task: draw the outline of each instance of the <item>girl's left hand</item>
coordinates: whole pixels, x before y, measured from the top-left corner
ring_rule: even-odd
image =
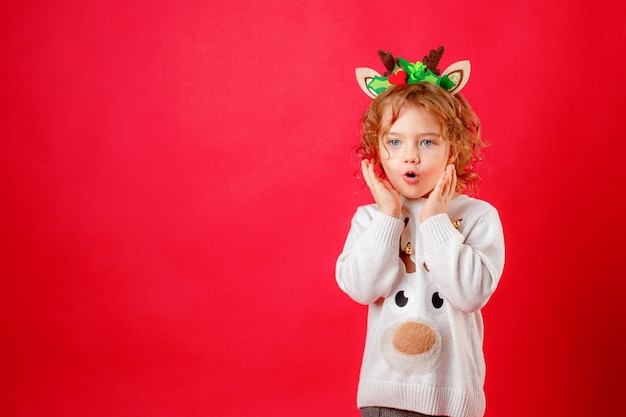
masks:
[[[454,196],[456,187],[456,172],[454,164],[449,164],[442,174],[435,187],[428,197],[422,209],[420,216],[420,221],[422,222],[435,215],[447,213],[451,201]]]

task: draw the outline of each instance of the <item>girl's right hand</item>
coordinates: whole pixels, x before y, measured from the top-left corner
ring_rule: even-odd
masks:
[[[402,203],[401,197],[400,195],[387,180],[380,180],[375,173],[375,164],[364,158],[361,162],[362,173],[365,181],[370,190],[373,197],[380,211],[388,215],[398,218],[400,218]]]

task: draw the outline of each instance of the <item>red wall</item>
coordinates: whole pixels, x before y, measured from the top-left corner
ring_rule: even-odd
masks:
[[[4,2],[0,9],[0,180],[0,333],[0,416],[356,416],[355,395],[365,327],[365,308],[350,301],[335,285],[334,268],[356,206],[372,199],[353,175],[359,116],[370,101],[356,85],[353,71],[358,65],[383,69],[376,53],[378,47],[415,60],[442,43],[447,48],[440,66],[471,58],[473,73],[464,93],[483,121],[485,137],[492,142],[482,174],[481,196],[500,209],[507,242],[507,263],[500,287],[485,310],[488,417],[539,415],[617,415],[626,386],[623,238],[626,224],[620,200],[624,183],[624,65],[626,61],[625,2],[554,4],[545,0],[456,2],[309,1],[128,1],[89,2]]]

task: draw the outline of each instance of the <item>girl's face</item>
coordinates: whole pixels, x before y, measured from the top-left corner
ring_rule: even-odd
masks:
[[[379,154],[382,166],[390,183],[402,196],[412,199],[427,196],[434,188],[437,182],[450,160],[450,142],[441,138],[441,123],[436,117],[423,108],[410,106],[402,109],[397,120],[391,126],[389,131],[386,135],[379,138]],[[387,110],[385,116],[387,120],[391,120],[391,111]]]

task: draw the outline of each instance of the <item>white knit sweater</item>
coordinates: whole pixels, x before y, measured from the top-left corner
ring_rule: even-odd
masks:
[[[398,219],[379,212],[375,204],[360,207],[355,214],[343,251],[337,260],[336,276],[339,287],[358,303],[369,305],[367,333],[358,391],[357,407],[378,406],[455,417],[478,417],[484,415],[485,405],[484,389],[485,366],[482,348],[483,338],[483,324],[481,310],[495,290],[504,267],[504,240],[501,222],[497,210],[487,202],[461,195],[452,200],[448,213],[434,216],[420,224],[420,213],[425,199],[403,200],[402,218]],[[409,260],[405,253],[409,243],[413,250]]]

